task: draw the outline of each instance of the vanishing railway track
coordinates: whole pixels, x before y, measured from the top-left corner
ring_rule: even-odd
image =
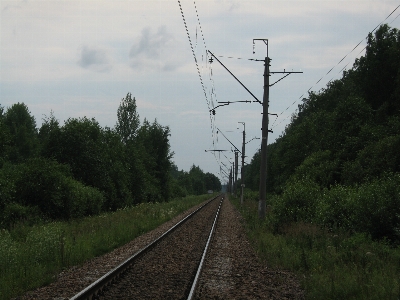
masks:
[[[221,195],[212,199],[171,228],[158,238],[111,271],[71,298],[75,300],[82,299],[153,299],[192,299],[206,254],[222,203],[223,196]]]

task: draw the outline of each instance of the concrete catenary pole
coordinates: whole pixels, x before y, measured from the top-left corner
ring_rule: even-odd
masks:
[[[242,206],[243,204],[244,198],[243,200],[244,194],[244,168],[245,150],[245,122],[237,122],[243,124],[243,138],[242,147],[241,164],[241,195],[240,202]]]
[[[235,196],[237,196],[237,185],[238,169],[238,151],[235,151]]]
[[[270,58],[267,56],[264,61],[264,82],[263,105],[262,128],[261,155],[260,177],[259,196],[259,200],[258,213],[260,219],[265,219],[266,215],[266,194],[267,172],[267,151],[268,129],[268,121],[269,117],[268,113],[269,103],[269,77],[270,75],[269,70],[270,62]]]

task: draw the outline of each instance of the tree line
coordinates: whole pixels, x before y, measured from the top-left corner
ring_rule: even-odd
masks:
[[[121,101],[117,111],[117,122],[114,128],[100,126],[94,118],[68,118],[62,126],[52,113],[44,118],[41,127],[37,129],[35,120],[25,103],[16,103],[6,109],[0,105],[0,227],[6,227],[18,222],[28,222],[33,223],[45,220],[66,219],[98,214],[102,212],[115,210],[143,202],[167,201],[175,197],[183,197],[190,194],[203,194],[210,190],[221,190],[219,179],[212,174],[204,173],[199,167],[193,166],[189,172],[180,171],[172,161],[173,155],[169,142],[170,130],[168,126],[162,126],[155,119],[152,123],[145,119],[141,125],[135,99],[129,92]]]
[[[318,92],[310,92],[307,98],[304,98],[282,134],[274,143],[268,145],[267,188],[270,195],[270,202],[274,207],[277,228],[289,222],[303,221],[317,223],[330,228],[339,227],[352,231],[365,232],[375,238],[387,238],[400,241],[400,39],[400,30],[382,24],[375,33],[368,35],[365,55],[356,60],[350,70],[343,72],[342,78],[328,83],[326,87]],[[245,182],[247,187],[258,191],[259,179],[260,153],[256,152],[246,170]]]

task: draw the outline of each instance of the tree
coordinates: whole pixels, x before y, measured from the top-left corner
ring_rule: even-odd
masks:
[[[58,120],[57,120],[54,115],[52,110],[49,116],[45,116],[42,121],[42,125],[39,130],[40,152],[42,156],[50,158],[52,157],[56,157],[55,153],[56,153],[58,146],[60,135],[60,128]]]
[[[4,123],[4,109],[0,104],[0,167],[2,167],[3,163],[8,160],[8,152],[9,152],[8,148],[10,147],[11,141],[10,135],[7,127]]]
[[[35,119],[31,114],[27,106],[23,103],[17,103],[8,108],[2,119],[2,126],[6,133],[2,136],[9,136],[9,145],[6,147],[4,155],[9,160],[14,163],[22,162],[26,159],[37,155],[38,146],[36,124]]]
[[[205,179],[205,185],[207,190],[220,191],[222,187],[219,178],[214,175],[214,174],[208,172],[204,175]]]
[[[104,134],[103,130],[95,119],[89,119],[84,117],[79,119],[73,118],[69,118],[58,132],[57,141],[53,148],[49,149],[48,156],[56,159],[59,163],[68,164],[71,168],[72,173],[74,178],[86,185],[94,187],[103,192],[107,199],[104,208],[113,210],[118,207],[116,190],[113,181],[110,177],[110,167],[107,158],[107,152],[108,148],[104,140]]]
[[[353,68],[344,72],[342,78],[331,82],[318,93],[311,92],[298,107],[298,112],[293,114],[291,122],[285,129],[284,133],[272,144],[268,145],[268,191],[281,193],[287,181],[296,172],[307,177],[315,179],[323,186],[328,188],[333,185],[340,184],[353,185],[369,181],[382,175],[384,171],[399,172],[398,156],[400,121],[400,34],[399,29],[390,29],[388,25],[383,25],[373,34],[369,34],[366,54],[355,62]],[[246,186],[256,190],[252,183],[257,175],[253,170],[258,158],[257,152],[246,171]]]
[[[369,103],[374,110],[380,109],[384,115],[391,115],[400,113],[400,58],[400,33],[398,29],[390,28],[386,23],[377,29],[374,35],[369,34],[367,44],[365,56],[355,61],[353,74],[362,93],[362,97]]]
[[[152,182],[148,182],[152,187],[152,189],[157,190],[163,201],[168,201],[170,197],[170,184],[171,176],[169,172],[172,164],[171,159],[174,156],[170,149],[169,139],[170,133],[169,127],[161,126],[156,120],[151,124],[145,119],[137,134],[137,141],[140,145],[142,150],[141,155],[146,163],[146,171],[151,175]]]
[[[139,127],[140,123],[139,116],[136,110],[136,102],[135,98],[132,99],[131,93],[128,93],[125,98],[122,99],[118,109],[117,114],[118,121],[115,127],[117,132],[120,136],[123,142],[126,143],[130,140],[133,140]]]

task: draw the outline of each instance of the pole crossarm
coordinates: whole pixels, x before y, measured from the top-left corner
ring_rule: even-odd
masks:
[[[286,72],[285,70],[282,72],[268,72],[271,74],[287,74],[272,84],[269,85],[270,87],[274,85],[288,76],[293,73],[304,73],[300,71],[298,72],[299,71],[294,71]]]
[[[243,153],[227,138],[219,128],[216,129],[225,137],[225,138],[239,153]]]
[[[256,139],[261,139],[257,137],[255,137],[245,143],[246,144],[247,144],[253,140]]]
[[[238,101],[223,101],[217,102],[220,104],[218,105],[208,111],[211,112],[215,115],[215,109],[217,109],[219,107],[225,106],[235,103],[253,103],[258,101],[245,100],[242,100]]]
[[[220,101],[219,103],[225,104],[240,103],[248,103],[255,102],[257,101],[245,100],[240,100],[238,101]]]
[[[250,93],[250,94],[258,103],[262,104],[254,94],[252,93],[251,92],[237,77],[222,63],[209,49],[208,51],[212,56],[213,57],[230,73],[246,90],[246,91]]]

